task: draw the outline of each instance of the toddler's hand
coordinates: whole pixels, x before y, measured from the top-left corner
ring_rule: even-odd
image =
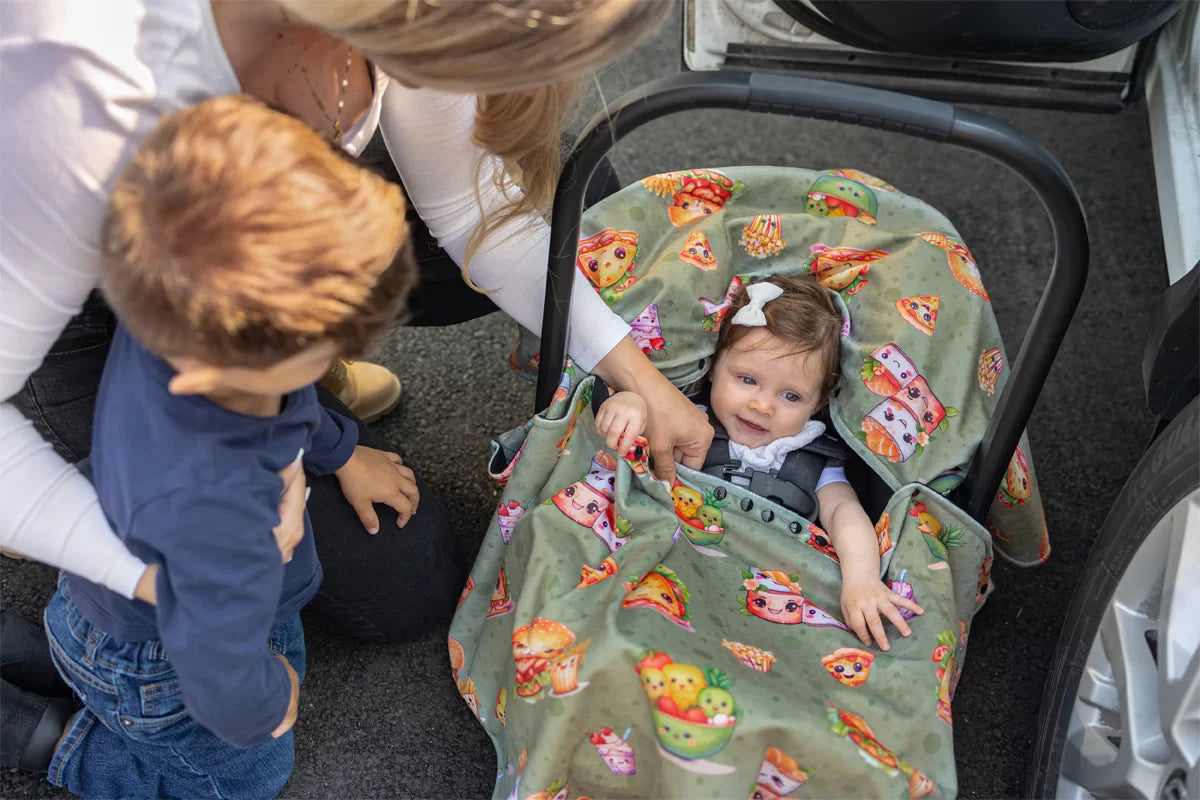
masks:
[[[284,656],[276,654],[276,657],[280,659],[286,668],[290,679],[291,691],[290,699],[288,708],[283,719],[271,735],[274,738],[279,738],[294,726],[298,715],[298,705],[300,685],[297,673]]]
[[[873,638],[881,650],[886,651],[891,648],[884,631],[882,615],[887,617],[904,637],[911,635],[911,630],[898,608],[904,608],[918,615],[923,614],[923,609],[915,602],[891,592],[878,578],[869,577],[864,579],[844,579],[841,595],[841,608],[846,624],[859,638],[863,644],[871,644]]]
[[[291,561],[295,549],[303,538],[305,528],[304,519],[307,496],[306,477],[302,467],[303,449],[295,461],[278,473],[285,484],[279,507],[280,523],[272,530],[284,564]]]
[[[602,404],[596,416],[596,431],[605,438],[606,447],[616,451],[619,456],[624,455],[634,444],[635,439],[642,434],[645,428],[648,414],[647,404],[639,395],[633,392],[622,391],[613,395]]]
[[[376,534],[379,530],[379,522],[373,503],[385,503],[398,512],[396,525],[402,528],[416,511],[419,503],[419,493],[412,470],[403,465],[400,455],[363,446],[357,446],[354,453],[344,466],[335,472],[344,496],[357,513],[369,534]]]

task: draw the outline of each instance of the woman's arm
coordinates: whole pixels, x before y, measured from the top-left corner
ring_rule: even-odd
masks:
[[[139,127],[137,112],[105,103],[104,93],[133,95],[127,74],[99,68],[83,49],[45,40],[40,6],[6,5],[0,19],[0,95],[5,98],[5,120],[0,123],[0,152],[5,153],[0,189],[5,205],[0,220],[0,503],[0,546],[67,570],[130,598],[146,566],[131,555],[110,528],[90,482],[62,459],[8,400],[20,390],[98,281],[97,243],[109,179],[129,157],[128,129]]]
[[[0,542],[4,548],[28,557],[66,570],[132,599],[146,565],[131,554],[112,531],[101,509],[92,484],[55,452],[11,404],[0,404],[0,506],[6,510],[0,517]],[[5,339],[4,325],[0,323],[0,341]]]
[[[482,217],[476,197],[476,165],[485,157],[479,176],[479,198],[488,211],[505,206],[508,201],[495,186],[493,176],[502,166],[471,141],[476,98],[424,89],[412,89],[391,81],[383,100],[381,124],[387,147],[414,207],[442,248],[459,264],[463,263],[469,238]],[[468,266],[474,284],[490,291],[487,297],[524,327],[536,333],[541,331],[550,227],[538,216],[502,225],[475,253]],[[629,325],[613,312],[585,281],[575,281],[571,299],[567,351],[580,366],[590,371],[629,333]]]
[[[476,165],[484,152],[471,142],[476,99],[408,87],[392,82],[384,98],[381,125],[389,151],[416,210],[449,255],[461,265],[469,237],[482,218],[476,198]],[[567,350],[576,362],[619,390],[636,391],[647,401],[649,416],[646,433],[655,457],[655,473],[662,479],[674,478],[674,459],[696,468],[702,464],[713,433],[704,415],[663,377],[628,335],[629,328],[584,281],[575,280],[572,291]],[[538,217],[523,221],[514,221],[499,229],[471,260],[468,271],[476,284],[495,291],[489,294],[493,302],[530,331],[541,331],[550,227]],[[478,175],[480,196],[486,209],[498,208],[507,202],[491,180],[500,163],[488,157]]]

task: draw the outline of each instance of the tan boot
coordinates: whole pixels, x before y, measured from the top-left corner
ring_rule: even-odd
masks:
[[[337,360],[319,383],[334,394],[361,420],[368,423],[373,422],[394,409],[399,403],[402,388],[400,380],[386,367],[368,362]]]

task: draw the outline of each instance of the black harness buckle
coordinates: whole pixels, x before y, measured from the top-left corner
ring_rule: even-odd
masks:
[[[749,468],[739,469],[740,462],[729,462],[722,466],[722,478],[734,484],[732,478],[736,477],[749,481],[748,489],[753,493],[777,503],[798,514],[807,518],[813,511],[815,503],[811,495],[795,485],[779,477],[778,471],[774,470],[767,472],[760,471]]]

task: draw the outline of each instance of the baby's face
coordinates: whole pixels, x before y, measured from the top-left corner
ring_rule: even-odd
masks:
[[[765,330],[756,330],[720,354],[715,363],[711,380],[711,403],[714,415],[725,428],[731,440],[746,447],[759,447],[777,439],[797,434],[822,405],[821,389],[823,377],[820,353],[795,354]]]

